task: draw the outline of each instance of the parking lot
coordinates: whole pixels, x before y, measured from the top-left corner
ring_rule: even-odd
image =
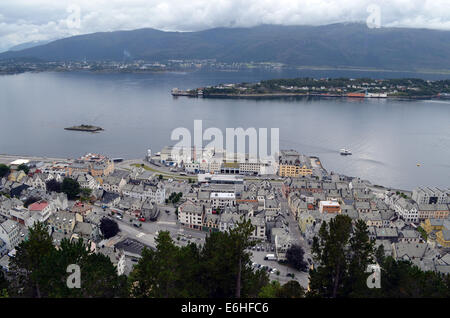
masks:
[[[263,269],[264,265],[269,273],[270,280],[276,280],[283,284],[293,279],[297,281],[305,288],[307,288],[309,279],[308,278],[309,276],[307,272],[301,272],[294,269],[286,265],[279,264],[276,260],[266,260],[264,259],[267,254],[273,254],[272,252],[262,251],[251,251],[252,255],[252,261],[254,264],[254,268],[259,269]],[[294,274],[294,277],[288,276],[288,274]],[[279,274],[276,273],[279,272]]]

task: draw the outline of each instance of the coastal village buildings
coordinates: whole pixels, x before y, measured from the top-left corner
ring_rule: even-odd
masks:
[[[194,203],[188,201],[179,207],[178,212],[178,221],[184,226],[193,229],[201,229],[204,220],[205,214],[203,206],[194,204]]]
[[[76,174],[89,174],[94,177],[101,176],[106,176],[114,172],[114,162],[106,157],[101,155],[89,153],[81,157],[72,164],[67,166],[67,172],[68,176],[72,176]]]
[[[270,164],[272,171],[264,170],[268,163],[227,161],[223,152],[202,149],[203,157],[198,158],[191,148],[190,154],[178,154],[172,152],[173,148],[167,147],[161,153],[150,158],[175,177],[159,179],[157,173],[135,165],[127,169],[116,168],[111,160],[101,155],[89,154],[75,160],[59,161],[37,165],[18,182],[18,175],[0,179],[0,191],[9,195],[0,195],[0,216],[5,219],[0,223],[0,251],[12,251],[26,235],[27,229],[37,221],[45,222],[56,245],[64,238],[84,241],[112,259],[121,273],[125,271],[124,258],[130,257],[125,244],[118,251],[103,246],[99,225],[102,216],[132,219],[128,226],[139,226],[138,218],[150,222],[158,221],[165,213],[174,215],[169,226],[207,233],[232,230],[242,220],[249,220],[254,227],[251,238],[272,247],[277,260],[285,260],[287,249],[303,240],[308,247],[324,222],[328,222],[340,214],[349,216],[353,222],[363,220],[369,228],[370,237],[385,248],[385,253],[399,259],[410,259],[422,268],[443,272],[450,264],[450,258],[446,264],[444,248],[450,248],[449,189],[421,188],[406,193],[373,186],[369,181],[328,172],[322,168],[318,158],[304,156],[293,150],[281,151],[275,165]],[[64,193],[46,192],[46,181],[55,179],[61,182],[68,175],[79,182],[81,186],[92,189],[92,202],[69,201]],[[180,192],[181,196],[177,202],[169,202],[169,197]],[[32,196],[39,199],[25,207],[24,202]],[[435,257],[436,253],[442,253],[441,258]]]
[[[297,152],[293,150],[286,151],[281,151],[279,158],[279,173],[278,171],[279,176],[286,177],[311,176],[312,172],[311,165],[305,156],[301,155]]]
[[[44,222],[49,218],[53,211],[52,207],[51,203],[50,205],[47,201],[39,201],[32,204],[28,207],[28,211],[29,210],[31,215],[34,216],[35,219],[40,222]]]
[[[450,190],[445,190],[437,188],[421,187],[413,190],[412,199],[418,204],[446,204],[450,203]]]
[[[336,201],[338,200],[335,200],[331,201],[320,201],[319,204],[319,212],[322,213],[341,213],[341,210],[339,202]]]

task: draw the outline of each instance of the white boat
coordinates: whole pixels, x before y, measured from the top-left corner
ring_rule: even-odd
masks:
[[[365,97],[368,98],[387,98],[387,93],[369,93],[367,91]]]
[[[352,154],[350,150],[348,149],[343,148],[341,149],[340,150],[340,154],[343,155],[350,155]]]

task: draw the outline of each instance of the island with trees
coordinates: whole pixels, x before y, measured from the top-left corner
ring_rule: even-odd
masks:
[[[352,98],[388,98],[411,99],[432,99],[436,98],[445,99],[450,99],[450,80],[434,80],[436,81],[410,78],[399,79],[341,78],[295,78],[291,79],[278,79],[266,80],[255,83],[245,83],[222,84],[186,90],[172,89],[172,96],[181,96],[211,98],[268,98],[291,97],[314,97],[335,98],[339,97]]]
[[[103,131],[104,129],[100,127],[96,126],[90,125],[81,124],[81,125],[69,127],[63,128],[66,130],[80,131],[93,132]]]

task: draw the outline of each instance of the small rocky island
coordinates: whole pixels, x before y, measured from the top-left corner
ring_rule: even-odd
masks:
[[[87,125],[81,124],[83,125],[69,127],[63,128],[66,130],[83,131],[90,132],[94,132],[103,131],[104,129],[100,127],[91,125]]]

